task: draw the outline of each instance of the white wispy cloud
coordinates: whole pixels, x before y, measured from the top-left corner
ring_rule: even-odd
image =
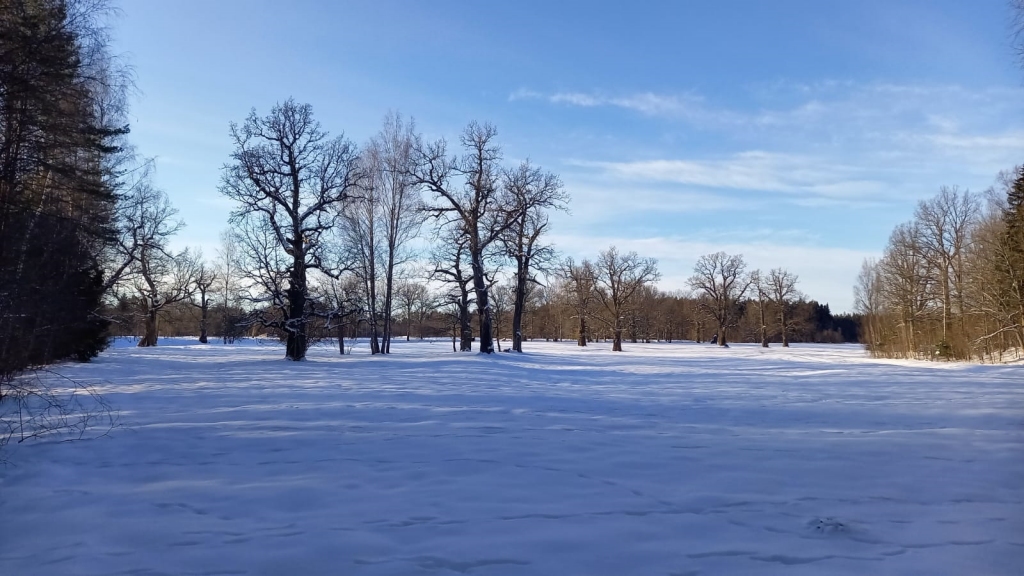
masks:
[[[589,108],[602,107],[612,107],[636,112],[649,117],[666,117],[694,121],[741,122],[743,117],[732,112],[708,107],[702,97],[692,94],[667,95],[645,92],[615,96],[598,93],[574,92],[561,92],[545,93],[525,89],[521,89],[509,94],[509,101],[530,100],[538,100],[556,104]]]
[[[599,169],[611,176],[625,181],[664,182],[705,187],[709,188],[806,194],[835,199],[866,199],[885,190],[884,182],[873,180],[856,167],[823,162],[822,159],[807,156],[759,151],[748,151],[716,159],[673,159],[615,162],[598,162],[576,161],[575,165]]]

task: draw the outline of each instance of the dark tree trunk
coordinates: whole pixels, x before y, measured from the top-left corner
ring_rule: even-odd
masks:
[[[199,342],[203,344],[208,344],[208,327],[209,305],[204,301],[201,307],[200,331]]]
[[[522,322],[524,313],[526,296],[527,282],[526,272],[524,271],[517,276],[517,281],[513,314],[512,329],[512,338],[513,344],[512,349],[517,352],[522,352]],[[524,262],[519,268],[526,268],[528,263]]]
[[[782,335],[782,347],[789,347],[788,336],[788,323],[785,312],[784,305],[786,304],[782,303],[783,308],[780,314],[781,319]]]
[[[390,354],[390,345],[392,336],[393,280],[393,265],[394,255],[389,252],[388,261],[388,270],[386,274],[385,283],[384,326],[382,346],[382,353],[386,354]]]
[[[620,352],[622,351],[622,330],[619,324],[619,315],[616,310],[616,317],[614,321],[613,330],[613,346],[612,350]]]
[[[485,281],[485,274],[480,254],[474,252],[472,262],[474,291],[476,295],[480,337],[479,352],[489,354],[494,352],[492,332],[492,319],[488,288]]]
[[[767,348],[769,347],[768,339],[767,334],[767,328],[765,318],[764,305],[763,301],[759,303],[759,307],[761,324],[760,330],[761,342],[762,347]]]
[[[308,346],[306,331],[305,305],[306,299],[304,285],[304,273],[300,275],[293,272],[288,294],[289,305],[287,327],[286,359],[294,361],[304,360]]]
[[[579,334],[578,337],[578,346],[583,347],[587,346],[587,329],[586,320],[584,315],[580,314],[579,320],[580,320]]]
[[[471,315],[469,305],[469,299],[468,292],[463,292],[461,304],[459,308],[460,351],[467,352],[472,350],[472,343],[473,339],[471,323]]]
[[[726,328],[724,323],[720,323],[719,326],[717,345],[720,347],[726,347],[727,345]]]
[[[337,327],[337,334],[339,345],[339,349],[340,355],[345,356],[344,329],[344,325]]]
[[[371,331],[370,346],[372,355],[380,354],[381,350],[377,326],[376,323],[371,323]]]
[[[137,345],[140,347],[146,347],[157,346],[158,336],[158,312],[154,309],[150,309],[147,313],[145,320],[144,335]]]

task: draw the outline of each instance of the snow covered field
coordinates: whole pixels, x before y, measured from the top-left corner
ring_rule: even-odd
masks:
[[[696,344],[629,345],[618,355],[603,344],[580,350],[572,343],[527,343],[527,355],[454,355],[448,343],[395,342],[392,358],[368,357],[364,343],[343,360],[330,348],[313,349],[307,363],[286,363],[278,345],[202,346],[165,339],[157,349],[113,348],[91,364],[62,367],[72,377],[97,383],[128,425],[105,438],[81,443],[10,445],[0,475],[0,575],[60,574],[549,574],[553,575],[876,574],[1024,574],[1024,367],[869,361],[857,347],[796,345],[790,350],[739,345],[727,350]]]

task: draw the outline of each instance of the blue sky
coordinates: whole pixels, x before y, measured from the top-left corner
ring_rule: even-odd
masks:
[[[839,312],[852,308],[852,286],[863,258],[879,255],[893,226],[911,217],[915,203],[949,184],[980,191],[992,185],[997,172],[1024,160],[1024,75],[1010,49],[1009,10],[1004,0],[910,1],[526,2],[378,1],[308,2],[122,0],[115,44],[136,69],[139,94],[132,109],[133,137],[143,155],[157,157],[156,183],[167,191],[188,225],[175,242],[213,253],[232,205],[217,193],[220,169],[231,153],[227,124],[289,97],[311,104],[324,127],[361,143],[374,133],[389,109],[414,117],[424,136],[454,138],[470,119],[495,123],[508,163],[525,158],[561,175],[572,198],[571,214],[555,216],[551,238],[565,254],[588,258],[611,244],[658,258],[665,290],[682,289],[699,255],[718,250],[743,254],[752,268],[787,267],[801,276],[800,289]]]

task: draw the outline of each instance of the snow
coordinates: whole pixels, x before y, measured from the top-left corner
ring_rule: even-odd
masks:
[[[363,342],[345,359],[329,347],[312,349],[307,363],[286,362],[277,344],[200,345],[165,339],[158,348],[115,347],[90,364],[62,366],[65,375],[96,384],[129,426],[90,442],[9,445],[0,472],[0,575],[65,574],[519,574],[586,575],[811,574],[1020,574],[1024,567],[1024,373],[1020,367],[870,360],[855,346],[795,345],[790,349],[735,345],[728,349],[692,344],[625,345],[625,353],[611,353],[609,343],[580,349],[573,343],[524,343],[528,354],[452,354],[450,342],[394,342],[392,357],[370,357]]]

